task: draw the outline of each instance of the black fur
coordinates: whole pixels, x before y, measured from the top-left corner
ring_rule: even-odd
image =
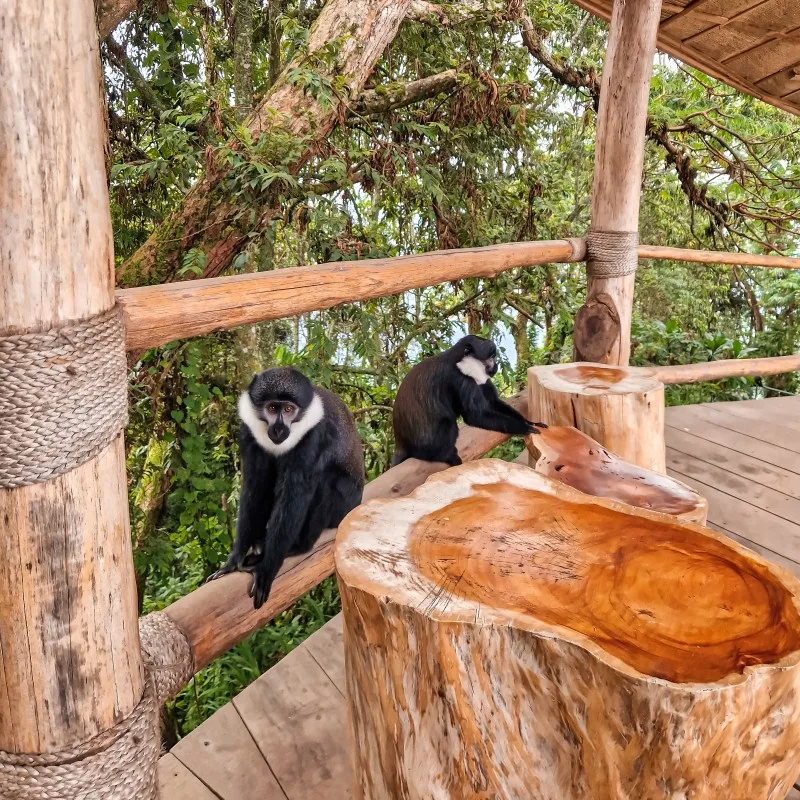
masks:
[[[271,400],[291,401],[303,412],[292,424],[299,424],[315,396],[320,399],[324,413],[322,420],[311,428],[288,452],[276,454],[267,451],[257,440],[249,426],[243,420],[238,439],[244,472],[234,546],[226,563],[212,578],[237,570],[251,571],[253,575],[252,594],[257,609],[267,600],[274,579],[285,557],[310,550],[324,529],[337,527],[346,514],[361,502],[364,480],[363,449],[351,414],[340,398],[325,389],[313,386],[307,378],[294,369],[272,369],[256,375],[248,390],[249,398],[257,415]]]
[[[456,447],[459,416],[470,426],[516,435],[538,433],[537,427],[545,427],[539,423],[531,423],[510,406],[502,401],[490,379],[480,385],[472,378],[462,373],[457,366],[465,357],[472,356],[483,363],[489,378],[496,373],[496,347],[493,342],[476,336],[466,336],[449,349],[436,356],[425,359],[413,367],[399,387],[393,410],[395,449],[393,465],[410,458],[447,463],[454,466],[461,463]]]

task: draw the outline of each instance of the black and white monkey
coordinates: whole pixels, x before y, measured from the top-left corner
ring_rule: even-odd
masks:
[[[235,571],[249,571],[254,575],[251,592],[256,609],[265,603],[280,566],[286,557],[310,550],[324,529],[337,527],[346,514],[360,503],[364,484],[363,448],[352,416],[340,398],[325,389],[316,387],[301,373],[289,368],[273,368],[256,375],[239,399],[238,408],[241,421],[239,440],[243,471],[243,480],[234,546],[225,564],[210,579]]]
[[[540,423],[531,423],[499,397],[491,379],[497,371],[496,348],[494,342],[469,334],[452,347],[436,356],[424,359],[412,368],[398,389],[393,411],[395,446],[393,465],[410,458],[447,463],[454,466],[461,463],[456,447],[459,416],[470,426],[516,435],[538,433],[537,427],[547,427]]]

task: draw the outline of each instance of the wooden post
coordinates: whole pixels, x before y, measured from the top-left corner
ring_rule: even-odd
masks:
[[[778,800],[786,795],[796,775],[800,748],[800,580],[713,531],[663,515],[588,496],[526,468],[496,460],[480,460],[436,474],[407,498],[364,504],[341,523],[334,551],[343,605],[347,693],[354,736],[354,800],[410,798],[520,800],[653,800],[660,798],[703,800]]]
[[[628,367],[616,367],[591,363],[573,363],[533,367],[528,370],[528,418],[558,426],[571,426],[580,430],[627,462],[664,474],[666,470],[664,430],[664,385],[646,370]]]
[[[83,466],[43,483],[0,490],[0,750],[12,753],[50,753],[85,742],[129,715],[144,693],[129,526],[123,438],[121,433],[112,444]],[[37,332],[97,315],[113,306],[113,245],[104,162],[104,132],[97,37],[92,0],[4,0],[0,10],[0,336]]]
[[[597,131],[590,232],[587,238],[587,297],[575,320],[575,360],[627,365],[630,353],[630,330],[636,262],[636,253],[646,118],[651,74],[662,0],[614,0],[605,64],[603,69]],[[614,234],[630,234],[615,243]],[[627,252],[614,254],[616,247]]]

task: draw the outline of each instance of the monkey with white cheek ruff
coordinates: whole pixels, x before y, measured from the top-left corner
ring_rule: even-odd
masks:
[[[537,434],[539,428],[547,427],[542,423],[531,423],[499,397],[491,379],[497,372],[496,347],[494,342],[469,334],[452,347],[436,356],[424,359],[412,368],[398,389],[393,411],[393,425],[395,437],[394,465],[410,458],[456,465],[462,463],[456,448],[459,416],[470,426],[515,435]]]
[[[235,571],[250,571],[253,575],[251,594],[257,609],[267,600],[273,582],[285,557],[309,551],[324,529],[337,527],[346,514],[360,503],[364,484],[363,448],[351,414],[340,398],[327,390],[313,385],[304,375],[290,368],[273,368],[256,375],[247,390],[241,394],[238,406],[241,423],[239,441],[243,472],[243,479],[234,545],[226,563],[210,579]]]

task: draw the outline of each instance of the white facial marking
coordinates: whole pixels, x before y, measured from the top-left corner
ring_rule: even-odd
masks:
[[[484,362],[468,354],[458,362],[456,366],[464,375],[472,379],[479,385],[486,383],[489,379]]]
[[[275,456],[285,454],[294,448],[310,430],[324,418],[324,408],[320,397],[315,393],[313,398],[303,417],[292,424],[290,428],[290,433],[286,440],[278,444],[269,439],[267,423],[259,417],[247,391],[243,391],[238,402],[238,410],[241,421],[247,426],[258,443],[265,451]]]

